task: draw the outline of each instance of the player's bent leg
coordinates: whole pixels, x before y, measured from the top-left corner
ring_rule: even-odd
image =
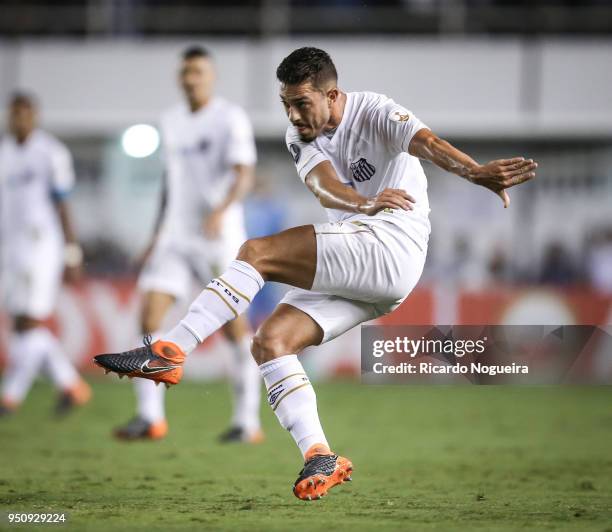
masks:
[[[276,359],[289,353],[297,354],[307,347],[320,344],[323,339],[323,331],[320,325],[306,313],[291,305],[280,303],[259,328],[253,338],[252,345],[252,353],[255,360],[260,366]]]
[[[7,411],[14,410],[21,403],[28,391],[36,375],[46,366],[51,378],[61,391],[56,407],[56,414],[66,414],[74,408],[88,402],[91,396],[91,390],[87,383],[82,380],[63,352],[57,339],[41,320],[28,315],[20,315],[14,319],[14,330],[9,347],[9,362],[3,381],[2,401],[3,409]]]
[[[157,439],[166,435],[167,431],[167,424],[165,418],[164,398],[165,392],[163,387],[156,386],[153,381],[138,378],[133,381],[137,397],[137,415],[150,425],[145,436]],[[144,293],[140,324],[142,336],[150,335],[153,339],[158,339],[162,324],[167,314],[178,298],[172,294],[157,290],[148,290]]]
[[[186,350],[193,348],[187,331],[200,342],[222,326],[244,312],[266,281],[276,281],[299,287],[309,288],[314,280],[317,256],[316,239],[313,226],[303,226],[287,230],[277,234],[261,238],[248,240],[241,246],[236,259],[222,275],[212,280],[192,304],[188,313],[177,327],[168,333],[167,339],[176,343]]]
[[[278,282],[305,289],[310,289],[316,273],[317,257],[317,243],[314,226],[306,225],[288,229],[276,234],[260,238],[247,240],[240,249],[237,258],[248,263],[254,267],[266,281]]]
[[[159,291],[150,290],[144,293],[142,307],[140,322],[141,328],[143,335],[152,334],[159,330],[167,313],[176,301],[176,297],[171,294]]]
[[[324,336],[322,328],[306,313],[290,305],[281,304],[262,325],[257,332],[253,341],[253,355],[260,364],[260,370],[267,388],[269,404],[277,417],[282,427],[290,432],[304,457],[304,466],[294,484],[293,493],[302,500],[315,500],[325,496],[330,488],[349,480],[353,467],[350,461],[333,453],[330,449],[319,419],[315,392],[297,356],[305,347],[320,344]]]
[[[59,390],[59,395],[55,407],[55,414],[58,416],[65,416],[70,413],[78,407],[82,406],[90,401],[92,393],[90,387],[87,383],[79,374],[72,362],[68,357],[58,339],[49,329],[45,328],[40,330],[41,341],[43,337],[47,347],[44,365],[53,383]]]
[[[261,378],[258,367],[251,354],[251,344],[252,336],[247,319],[243,315],[225,324],[222,329],[225,336],[232,347],[233,353],[233,363],[230,378],[233,397],[233,412],[230,427],[219,436],[219,442],[224,443],[232,443],[237,442],[258,444],[264,440],[259,414],[261,395]]]
[[[186,355],[207,337],[227,322],[242,314],[267,280],[277,281],[308,288],[313,282],[317,258],[315,233],[313,226],[302,226],[268,237],[247,241],[242,247],[237,258],[222,275],[212,280],[193,303],[184,319],[161,340],[127,352],[99,355],[94,358],[95,363],[110,371],[123,375],[146,378],[169,385],[178,383],[182,375],[182,365]]]
[[[16,411],[28,393],[34,379],[42,367],[46,355],[44,341],[41,342],[40,332],[43,326],[40,321],[21,315],[14,318],[13,330],[9,341],[7,366],[3,374],[1,399],[3,414],[7,414]]]
[[[168,431],[168,426],[165,414],[164,401],[165,391],[164,387],[157,386],[156,383],[147,379],[137,378],[132,381],[137,401],[136,410],[136,416],[130,420],[124,425],[117,427],[114,431],[114,436],[122,440],[145,439],[159,439],[165,437]]]
[[[137,414],[127,422],[113,430],[113,435],[117,438],[124,441],[143,440],[156,440],[166,437],[168,430],[168,424],[165,416],[164,399],[164,388],[157,386],[152,380],[137,378],[133,382],[137,403]],[[144,293],[140,321],[141,331],[144,336],[151,335],[155,338],[165,316],[176,300],[173,295],[158,291],[149,290]]]

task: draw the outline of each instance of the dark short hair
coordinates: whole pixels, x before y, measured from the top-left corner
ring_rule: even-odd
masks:
[[[22,105],[27,106],[33,108],[37,108],[37,99],[34,94],[23,90],[17,90],[12,92],[10,96],[8,101],[10,106],[17,105]]]
[[[324,51],[320,49],[312,47],[303,47],[296,50],[283,59],[277,69],[276,74],[279,81],[288,85],[299,84],[308,81],[312,83],[315,87],[319,87],[330,80],[337,81],[337,72],[331,57]]]
[[[207,58],[211,57],[210,52],[205,48],[196,44],[185,49],[182,54],[182,60],[188,60],[196,58]]]

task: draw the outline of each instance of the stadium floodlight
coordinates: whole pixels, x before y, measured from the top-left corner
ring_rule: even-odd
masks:
[[[156,128],[147,124],[136,124],[126,129],[123,134],[121,141],[122,147],[127,155],[136,158],[141,158],[148,157],[156,151],[160,142],[160,137]]]

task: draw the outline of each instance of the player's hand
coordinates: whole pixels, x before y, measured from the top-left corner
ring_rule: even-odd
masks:
[[[215,239],[220,236],[223,224],[225,211],[223,210],[214,210],[204,221],[203,229],[206,237],[210,239]]]
[[[416,203],[415,199],[405,191],[401,189],[386,189],[374,197],[369,199],[359,207],[359,212],[372,216],[387,208],[405,210],[413,210],[413,204]]]
[[[526,159],[523,157],[495,160],[485,164],[477,166],[471,170],[466,177],[470,181],[475,184],[483,186],[495,193],[502,199],[505,209],[510,205],[510,199],[506,189],[517,185],[532,179],[535,177],[535,170],[538,164],[531,159]]]

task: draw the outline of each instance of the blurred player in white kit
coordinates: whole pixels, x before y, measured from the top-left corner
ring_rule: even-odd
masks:
[[[44,323],[53,313],[63,274],[68,281],[77,281],[82,263],[82,252],[76,240],[68,209],[67,198],[74,184],[75,177],[70,153],[59,140],[37,127],[37,105],[32,95],[20,92],[13,95],[8,106],[8,131],[0,140],[0,238],[3,309],[13,319],[13,329],[8,345],[8,359],[2,382],[0,415],[6,415],[15,411],[24,400],[36,376],[44,369],[60,392],[56,408],[56,414],[64,414],[89,400],[91,392],[63,351],[58,339]]]
[[[180,71],[180,84],[186,100],[161,115],[161,129],[165,169],[165,185],[155,231],[139,281],[139,287],[144,296],[141,320],[141,333],[155,338],[165,316],[174,303],[189,296],[193,280],[200,283],[225,270],[234,258],[240,246],[247,239],[244,225],[242,200],[252,186],[256,153],[251,123],[242,108],[212,94],[215,75],[214,64],[207,50],[200,47],[191,47],[184,51]],[[229,429],[220,436],[220,441],[258,443],[262,438],[259,417],[261,376],[250,352],[251,333],[246,319],[241,317],[226,324],[223,331],[234,352],[233,382],[234,410]],[[164,388],[149,380],[138,378],[134,381],[138,403],[137,416],[114,431],[119,439],[160,439],[169,431],[164,410]]]

